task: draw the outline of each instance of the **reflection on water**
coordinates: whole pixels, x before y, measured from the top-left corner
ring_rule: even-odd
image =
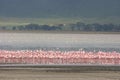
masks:
[[[120,51],[120,35],[118,34],[57,34],[53,33],[55,34],[49,33],[0,33],[0,49],[14,50],[29,49],[35,50],[35,49],[54,50],[77,50],[82,48],[86,50],[100,50],[109,51],[113,50]]]

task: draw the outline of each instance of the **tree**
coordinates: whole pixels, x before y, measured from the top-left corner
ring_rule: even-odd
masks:
[[[14,27],[12,27],[12,30],[16,30],[17,29],[14,25]]]

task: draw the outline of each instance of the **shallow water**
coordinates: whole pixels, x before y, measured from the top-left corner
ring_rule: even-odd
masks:
[[[0,49],[13,50],[18,50],[29,49],[33,50],[37,49],[50,50],[67,50],[65,51],[72,50],[78,50],[82,48],[82,49],[92,51],[90,50],[95,50],[112,51],[120,51],[120,34],[66,34],[44,33],[0,33]]]

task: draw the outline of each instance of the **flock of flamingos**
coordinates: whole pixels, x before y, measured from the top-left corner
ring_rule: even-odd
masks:
[[[95,52],[88,52],[83,50],[75,51],[52,51],[36,50],[24,50],[12,51],[4,50],[0,50],[0,63],[3,64],[9,64],[7,63],[14,64],[101,64],[105,65],[109,64],[116,65],[120,65],[120,53],[118,52],[112,51],[114,52],[105,52],[101,51]]]

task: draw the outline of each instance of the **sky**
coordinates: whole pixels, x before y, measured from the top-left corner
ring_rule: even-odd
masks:
[[[87,18],[92,17],[92,18],[97,17],[120,17],[120,0],[0,0],[0,17],[25,17],[36,18],[41,18],[58,17],[83,17]]]

